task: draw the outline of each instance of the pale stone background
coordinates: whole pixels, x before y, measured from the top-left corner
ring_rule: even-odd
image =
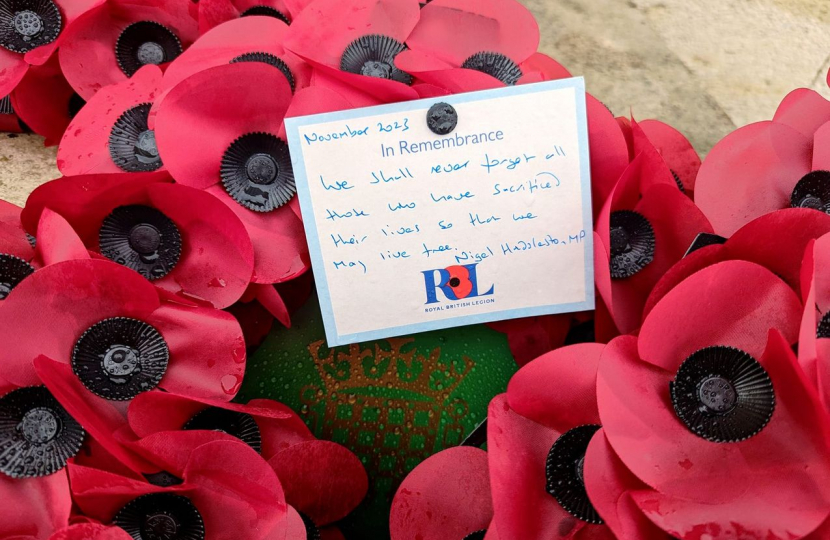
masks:
[[[536,15],[542,29],[542,51],[556,58],[575,75],[585,75],[589,91],[609,106],[618,116],[632,113],[637,119],[658,118],[685,132],[702,155],[734,127],[771,117],[778,102],[794,87],[812,87],[830,98],[825,79],[830,63],[830,0],[523,0]],[[55,149],[43,148],[41,139],[32,135],[14,136],[0,135],[0,197],[22,205],[29,192],[37,185],[56,176]]]

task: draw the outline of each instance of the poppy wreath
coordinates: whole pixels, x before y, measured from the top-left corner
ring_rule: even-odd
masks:
[[[358,508],[372,485],[361,460],[345,446],[315,437],[295,410],[270,399],[238,400],[248,358],[276,323],[287,327],[314,287],[284,124],[285,118],[570,77],[568,69],[539,51],[540,29],[529,10],[511,0],[0,0],[0,131],[34,131],[56,148],[60,177],[34,190],[23,209],[0,200],[0,499],[8,510],[0,523],[0,538],[44,540],[337,540],[346,538],[342,522]],[[830,103],[813,90],[797,89],[784,98],[771,120],[739,128],[716,145],[703,161],[683,134],[659,120],[618,117],[590,93],[586,98],[594,215],[595,311],[491,323],[505,338],[519,368],[501,395],[492,395],[486,421],[461,444],[416,463],[395,490],[388,521],[391,540],[661,540],[830,539],[830,153]]]

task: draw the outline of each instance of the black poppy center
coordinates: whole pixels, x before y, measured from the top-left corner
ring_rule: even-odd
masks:
[[[70,119],[75,117],[77,114],[83,107],[86,103],[84,99],[77,93],[73,93],[68,102],[67,107],[67,112]]]
[[[176,224],[163,213],[155,208],[141,205],[129,205],[115,208],[104,220],[99,231],[99,242],[101,254],[113,261],[136,271],[149,280],[159,279],[170,273],[177,266],[182,250],[182,239]]]
[[[182,51],[182,46],[177,36],[165,26],[153,21],[139,21],[127,26],[119,36],[116,42],[115,52],[117,63],[121,69],[129,78],[144,65],[157,65],[171,61],[180,55]]]
[[[610,217],[610,263],[611,277],[615,279],[622,279],[630,277],[639,272],[654,260],[655,237],[653,228],[647,219],[637,212],[626,210],[613,212]]]
[[[737,403],[737,395],[733,384],[725,378],[720,376],[711,376],[702,381],[698,392],[698,396],[701,403],[706,408],[713,414],[725,414],[731,411]]]
[[[221,432],[239,439],[258,452],[261,452],[261,432],[253,416],[245,413],[223,409],[216,407],[210,407],[194,415],[181,429],[186,430],[204,430]]]
[[[21,281],[34,272],[34,268],[27,262],[19,258],[9,254],[0,254],[0,300],[5,299],[15,286],[17,286]]]
[[[293,197],[296,190],[293,171],[288,146],[285,142],[271,134],[257,132],[244,135],[231,143],[223,156],[220,168],[220,174],[226,192],[241,205],[251,210],[259,212],[269,212],[285,204]]]
[[[341,58],[341,70],[366,76],[398,81],[407,84],[412,84],[412,77],[407,73],[397,68],[394,61],[396,56],[407,48],[404,44],[388,36],[374,34],[360,37],[348,45]]]
[[[775,409],[775,397],[771,380],[762,365],[748,354],[740,350],[724,346],[714,346],[699,350],[688,357],[681,365],[674,380],[670,384],[671,397],[676,414],[694,434],[713,442],[738,442],[756,435],[767,425]]]
[[[118,511],[113,519],[113,524],[123,529],[135,540],[203,540],[205,536],[204,522],[198,510],[187,497],[170,493],[155,493],[140,496],[126,504],[122,509]]]
[[[455,277],[453,278],[451,278],[449,282],[450,287],[452,287],[454,288],[459,286],[461,282],[459,278]]]
[[[484,540],[485,536],[486,536],[487,530],[486,529],[473,532],[464,537],[462,540]]]
[[[61,31],[62,19],[59,8],[50,0],[6,0],[0,4],[0,46],[17,53],[24,53],[43,45],[53,42]]]
[[[58,434],[60,427],[58,416],[53,410],[43,407],[36,407],[26,412],[21,421],[19,428],[25,439],[31,443],[36,444],[43,444],[52,441]]]
[[[830,213],[830,171],[819,170],[810,172],[800,179],[793,189],[791,196],[791,206],[795,208],[809,208],[821,211],[826,213]]]
[[[165,513],[160,512],[150,514],[145,517],[142,529],[142,538],[149,540],[175,540],[177,536],[181,523],[177,520],[175,516]]]
[[[518,65],[510,58],[500,53],[492,52],[480,52],[471,56],[462,63],[462,68],[469,69],[481,72],[491,76],[510,86],[517,84],[519,80],[522,76],[522,72]]]
[[[72,367],[75,374],[90,391],[101,397],[111,400],[129,400],[141,393],[155,388],[161,380],[166,371],[169,360],[169,350],[167,344],[157,330],[148,324],[135,319],[119,317],[104,320],[88,328],[75,344],[72,356]]]
[[[261,5],[257,5],[250,8],[241,13],[241,16],[268,16],[279,19],[287,24],[290,24],[290,20],[288,16],[273,7]]]
[[[133,107],[124,112],[116,121],[111,129],[109,139],[109,150],[112,160],[118,167],[127,172],[143,172],[156,170],[162,166],[157,146],[154,132],[148,128],[148,120],[151,104],[145,103]]]
[[[13,24],[16,32],[21,35],[25,39],[30,39],[43,31],[44,27],[43,19],[36,13],[30,10],[24,10],[15,14],[13,20]]]
[[[602,520],[590,501],[587,494],[584,483],[584,457],[591,439],[600,426],[596,425],[583,425],[574,428],[561,435],[554,443],[549,452],[546,463],[546,489],[568,513],[583,521],[594,524],[601,524]]]
[[[261,185],[269,185],[276,181],[279,172],[279,168],[277,162],[271,155],[264,153],[257,153],[248,158],[246,165],[246,172],[251,182]]]
[[[183,480],[166,471],[162,471],[155,473],[143,473],[143,475],[148,482],[156,486],[164,487],[168,487],[182,484]]]
[[[13,478],[35,477],[53,474],[65,466],[67,460],[76,454],[82,445],[85,433],[81,427],[63,408],[45,387],[21,387],[0,397],[0,472]]]
[[[818,325],[816,334],[817,338],[830,338],[830,312],[824,314]]]

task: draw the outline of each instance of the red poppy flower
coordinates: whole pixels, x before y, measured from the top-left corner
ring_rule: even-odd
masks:
[[[780,105],[772,121],[759,122],[738,129],[719,142],[708,155],[700,169],[696,186],[695,201],[707,216],[718,234],[727,236],[754,218],[779,209],[791,207],[812,208],[826,212],[830,210],[830,153],[826,150],[830,145],[830,103],[811,90],[801,89],[790,93]]]
[[[689,277],[665,296],[645,319],[639,337],[627,336],[613,340],[603,353],[598,370],[597,394],[600,419],[610,446],[633,475],[651,488],[633,496],[638,507],[660,528],[679,538],[698,538],[704,533],[734,537],[784,538],[801,537],[816,528],[830,512],[827,483],[830,472],[830,456],[827,439],[828,419],[798,366],[789,345],[796,341],[801,305],[793,290],[768,270],[751,262],[730,261],[713,265]]]
[[[396,58],[406,47],[406,42],[419,19],[420,11],[417,0],[356,0],[349,2],[349,10],[344,10],[341,0],[314,0],[292,21],[285,44],[286,48],[305,60],[315,68],[335,81],[348,84],[382,102],[392,102],[417,99],[418,94],[410,87],[412,76],[396,66]],[[321,79],[320,83],[325,83],[326,79]]]
[[[288,81],[293,92],[308,86],[311,78],[311,69],[309,65],[284,48],[283,43],[288,32],[288,26],[277,18],[256,16],[232,20],[213,29],[201,36],[164,71],[163,86],[165,94],[177,84],[192,75],[208,68],[232,63],[257,61],[271,65],[282,72]],[[205,2],[199,2],[200,14],[207,8]],[[158,101],[162,101],[163,95]]]
[[[597,242],[595,246],[596,283],[600,298],[619,332],[624,334],[634,332],[640,325],[646,300],[654,285],[673,264],[680,260],[696,236],[702,232],[711,233],[712,229],[705,216],[679,189],[665,163],[653,147],[644,146],[644,150],[631,162],[606,202],[597,220]],[[632,126],[635,137],[644,136],[635,122]],[[604,340],[609,332],[598,329],[600,339]]]
[[[60,63],[67,80],[81,97],[88,100],[103,87],[124,81],[146,64],[165,65],[174,59],[198,37],[198,5],[188,0],[107,0],[100,5],[84,14],[68,29],[59,51]]]
[[[245,228],[235,214],[212,195],[190,187],[170,183],[167,173],[146,173],[133,175],[120,174],[67,177],[52,181],[37,188],[28,199],[22,218],[29,230],[35,231],[39,217],[45,208],[51,208],[67,219],[89,249],[138,272],[157,286],[172,293],[204,299],[219,308],[225,308],[240,299],[249,284],[253,269],[253,248]]]
[[[264,16],[276,19],[288,24],[295,19],[311,0],[205,0],[199,2],[199,23],[200,33],[204,33],[225,22],[241,17]]]
[[[434,0],[422,8],[420,19],[406,41],[409,50],[398,55],[396,62],[399,68],[425,82],[457,92],[462,88],[480,90],[523,83],[527,77],[529,82],[537,82],[543,79],[538,76],[530,76],[528,72],[539,67],[536,58],[532,58],[537,52],[540,39],[539,27],[531,12],[516,0],[496,0],[484,3],[473,0]]]
[[[590,94],[586,94],[586,100],[589,138],[591,173],[592,203],[595,219],[599,214],[630,161],[628,142],[618,122],[609,109]]]
[[[20,218],[21,208],[11,203],[0,200],[0,252],[12,255],[27,261],[31,260],[34,254],[34,249],[30,242],[22,225]]]
[[[0,333],[8,339],[7,353],[11,359],[3,373],[3,378],[19,386],[45,384],[63,406],[85,429],[102,442],[126,423],[123,403],[146,391],[155,391],[156,386],[167,391],[220,400],[230,400],[238,391],[245,368],[245,348],[240,328],[232,316],[222,311],[162,301],[155,287],[135,272],[109,261],[88,259],[65,261],[42,268],[20,283],[3,302]],[[128,462],[132,457],[111,444],[110,452]]]
[[[584,472],[595,465],[584,457],[587,445],[599,427],[595,390],[597,364],[605,345],[592,343],[566,347],[550,352],[531,362],[518,371],[511,380],[506,394],[497,397],[491,402],[488,414],[488,449],[495,518],[500,537],[544,540],[552,537],[575,538],[614,538],[610,530],[602,525],[602,520],[588,498],[582,478]]]
[[[262,399],[252,400],[246,405],[226,403],[215,400],[190,399],[172,394],[148,393],[136,398],[130,406],[128,416],[131,428],[139,438],[134,444],[141,454],[169,472],[179,474],[192,450],[210,440],[239,439],[258,451],[277,473],[285,492],[286,500],[317,527],[324,527],[347,516],[363,500],[368,488],[368,477],[358,458],[346,448],[334,443],[315,439],[301,419],[287,407],[275,401]]]
[[[46,540],[56,531],[68,525],[72,503],[69,486],[69,481],[66,471],[60,471],[54,474],[40,478],[12,478],[0,473],[0,499],[8,513],[0,523],[0,537],[5,538],[31,538],[39,540]]]
[[[393,498],[390,516],[390,531],[392,540],[495,540],[495,529],[491,527],[493,512],[490,481],[487,465],[487,453],[475,447],[455,447],[440,452],[428,458],[415,467],[403,481]],[[485,537],[484,531],[490,528]]]
[[[269,65],[245,62],[209,68],[190,77],[175,87],[160,104],[155,121],[155,130],[161,156],[167,168],[178,183],[209,192],[234,211],[244,224],[254,246],[255,273],[251,281],[265,284],[287,281],[308,270],[310,262],[296,200],[293,173],[282,122],[292,101],[290,87],[284,75]]]
[[[83,105],[83,101],[68,84],[60,68],[58,57],[55,53],[44,65],[31,67],[10,96],[10,103],[16,115],[34,132],[44,137],[46,146],[58,145],[70,121]]]
[[[809,209],[791,208],[776,211],[753,220],[734,233],[728,240],[718,237],[701,237],[694,242],[688,254],[665,273],[651,291],[644,309],[645,317],[663,297],[687,277],[708,266],[728,260],[745,260],[764,266],[785,281],[799,295],[803,289],[801,281],[802,262],[805,251],[812,241],[830,232],[830,216]],[[716,242],[705,246],[707,241]]]
[[[511,352],[517,364],[523,366],[532,360],[547,352],[558,348],[565,344],[568,335],[574,323],[574,316],[570,314],[562,314],[560,315],[551,315],[501,321],[486,324],[491,328],[506,335]]]
[[[170,534],[171,526],[180,537],[197,539],[214,538],[233,538],[256,539],[266,538],[286,516],[286,505],[280,482],[275,473],[255,451],[237,441],[217,441],[198,446],[190,456],[182,473],[181,482],[166,486],[154,484],[147,480],[126,477],[89,467],[70,464],[69,472],[74,500],[82,513],[103,523],[112,524],[122,528],[135,537],[149,527],[159,536]]]
[[[12,28],[0,40],[0,72],[3,76],[0,80],[0,96],[7,96],[16,88],[31,66],[43,65],[53,54],[67,34],[66,30],[83,14],[101,4],[103,0],[50,0],[42,2],[12,2],[3,7],[2,26]]]
[[[140,69],[131,79],[104,89],[90,99],[69,124],[60,142],[57,158],[57,166],[64,175],[71,176],[89,174],[154,171],[163,167],[156,146],[154,132],[148,128],[148,117],[151,106],[161,87],[162,73],[155,65]]]

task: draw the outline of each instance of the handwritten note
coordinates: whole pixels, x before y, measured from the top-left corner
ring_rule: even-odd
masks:
[[[290,119],[286,122],[296,182],[329,344],[338,345],[455,326],[538,315],[588,310],[594,308],[589,160],[583,79],[578,78]],[[458,113],[457,127],[447,135],[434,134],[427,125],[427,112],[434,103],[449,103]]]

